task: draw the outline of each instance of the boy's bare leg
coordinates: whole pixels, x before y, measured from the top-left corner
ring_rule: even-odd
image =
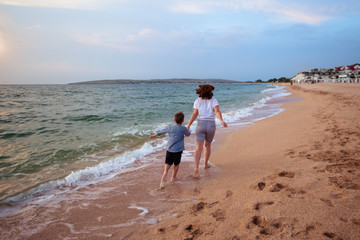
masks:
[[[208,163],[211,153],[211,142],[209,142],[205,141],[204,158],[204,169],[210,168],[211,167]]]
[[[165,164],[164,168],[164,172],[162,178],[161,177],[160,187],[161,189],[165,188],[165,183],[168,172],[171,166],[172,165],[166,164]]]
[[[170,181],[171,182],[173,182],[178,180],[180,179],[176,178],[179,168],[180,164],[176,165],[175,165],[173,170],[172,177]]]
[[[194,162],[195,166],[194,167],[194,171],[193,178],[197,178],[198,176],[198,170],[201,156],[203,148],[203,142],[198,142],[197,140],[196,145],[196,149],[194,155]]]

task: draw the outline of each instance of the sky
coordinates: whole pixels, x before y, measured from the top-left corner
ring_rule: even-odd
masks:
[[[153,79],[176,78],[217,78],[241,81],[255,81],[259,79],[266,81],[272,78],[293,77],[299,72],[317,68],[331,68],[360,62],[360,1],[356,0],[223,0],[32,0],[0,0],[0,84],[63,84],[86,81],[108,79]]]

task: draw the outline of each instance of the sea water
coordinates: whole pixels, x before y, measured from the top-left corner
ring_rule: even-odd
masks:
[[[0,203],[17,201],[54,188],[64,188],[85,185],[119,174],[127,168],[131,168],[136,161],[154,152],[165,149],[166,144],[166,136],[150,141],[149,136],[161,129],[174,124],[173,117],[176,112],[183,111],[187,122],[193,110],[193,103],[197,97],[195,90],[198,84],[154,83],[138,84],[78,85],[54,85],[0,86]],[[276,107],[269,109],[264,107],[269,100],[286,95],[285,91],[281,88],[265,84],[212,84],[215,86],[214,97],[218,100],[224,119],[230,126],[269,117],[279,112]],[[190,129],[195,132],[196,121]]]

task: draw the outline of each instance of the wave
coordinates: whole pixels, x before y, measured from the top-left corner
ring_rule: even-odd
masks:
[[[112,135],[114,137],[130,135],[135,136],[142,136],[140,137],[148,136],[156,132],[169,126],[169,123],[163,123],[159,124],[155,127],[151,125],[143,126],[141,130],[139,127],[128,128],[120,130],[115,131]]]
[[[8,133],[0,134],[0,139],[4,139],[17,138],[27,137],[32,135],[35,133],[31,132],[23,132],[19,133]]]
[[[112,122],[111,116],[102,116],[91,114],[93,115],[72,116],[70,116],[63,118],[64,121],[77,122]]]
[[[270,100],[287,96],[291,94],[285,91],[284,87],[280,87],[276,86],[278,87],[274,87],[261,91],[261,94],[265,96],[259,100],[253,103],[249,106],[238,110],[224,112],[222,115],[225,122],[229,123],[233,123],[238,121],[244,118],[252,116],[256,110],[265,106]],[[272,113],[269,117],[273,116],[277,114],[281,112],[282,111],[275,111],[274,115]],[[262,117],[258,119],[253,119],[253,121],[257,121],[265,118]],[[217,124],[220,125],[220,121],[216,119]]]
[[[143,144],[141,148],[125,152],[121,154],[106,161],[100,163],[94,166],[88,167],[84,169],[72,172],[64,178],[56,180],[51,181],[40,185],[27,191],[11,197],[7,198],[0,202],[1,203],[18,202],[16,201],[27,199],[32,197],[40,193],[47,191],[58,189],[64,187],[68,187],[85,186],[91,184],[95,181],[99,180],[99,178],[103,176],[107,176],[109,178],[104,178],[104,180],[115,176],[120,172],[117,170],[123,169],[128,166],[134,163],[138,160],[150,154],[164,149],[166,145],[166,141],[163,139],[159,139],[151,143],[147,142]]]

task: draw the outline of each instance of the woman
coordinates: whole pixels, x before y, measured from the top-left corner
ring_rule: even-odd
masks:
[[[198,171],[200,159],[202,154],[203,146],[205,146],[204,155],[204,170],[210,167],[208,163],[210,157],[211,151],[211,144],[213,140],[215,133],[216,128],[215,119],[215,114],[223,126],[227,128],[227,124],[223,121],[221,111],[220,111],[218,102],[213,96],[212,92],[215,88],[211,85],[200,85],[196,92],[199,96],[194,103],[194,110],[187,125],[187,129],[189,130],[192,123],[198,116],[198,121],[196,131],[196,148],[194,156],[194,162],[195,164],[193,178],[198,178]]]

